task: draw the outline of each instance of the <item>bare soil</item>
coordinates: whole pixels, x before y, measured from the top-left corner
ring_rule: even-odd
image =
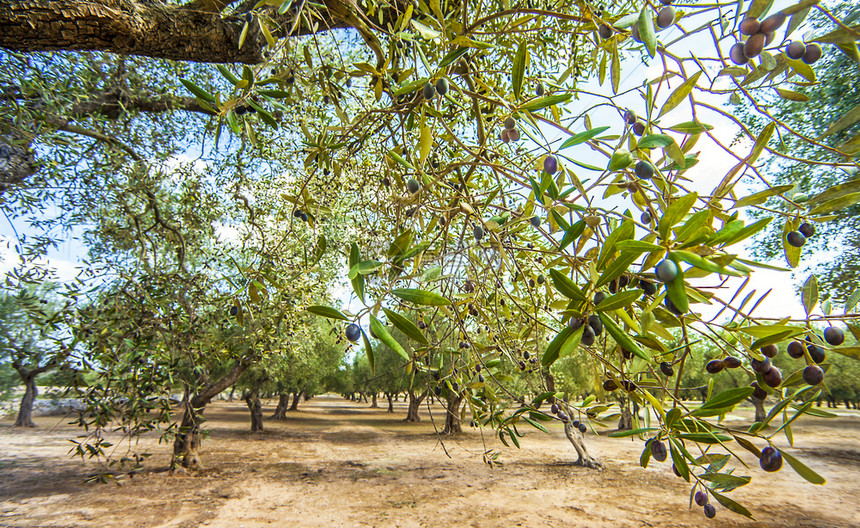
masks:
[[[424,405],[421,424],[404,424],[405,403],[395,404],[395,414],[332,396],[321,396],[304,403],[284,421],[266,421],[266,432],[251,435],[249,413],[242,402],[212,404],[206,411],[210,433],[201,452],[205,469],[198,473],[167,476],[170,447],[150,437],[141,442],[153,455],[142,472],[120,484],[86,484],[82,481],[99,467],[70,457],[67,453],[77,429],[56,417],[38,418],[38,429],[23,430],[11,427],[12,421],[0,421],[0,527],[197,527],[251,528],[267,526],[310,527],[613,527],[744,527],[841,528],[860,527],[860,503],[857,496],[860,473],[860,412],[839,409],[839,419],[802,418],[795,426],[795,449],[779,434],[776,442],[829,480],[825,487],[808,484],[786,465],[779,473],[765,474],[747,451],[737,451],[749,465],[737,474],[753,475],[753,482],[730,495],[753,511],[757,521],[748,520],[717,505],[717,518],[708,521],[697,506],[690,507],[690,485],[673,475],[670,463],[653,463],[645,470],[637,464],[644,442],[587,434],[588,449],[606,464],[603,471],[572,467],[575,454],[559,425],[550,426],[550,435],[531,429],[521,441],[521,449],[504,448],[490,432],[465,426],[463,435],[451,439],[437,436],[442,407],[434,407],[435,428]],[[502,449],[502,466],[491,467],[482,461],[484,451]],[[749,410],[741,409],[734,418],[739,425],[750,422]],[[275,402],[268,402],[267,418]]]

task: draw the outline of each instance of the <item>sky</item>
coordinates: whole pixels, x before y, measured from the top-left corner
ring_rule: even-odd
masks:
[[[806,275],[757,269],[746,292],[754,287],[760,295],[771,289],[767,298],[756,310],[757,316],[802,318],[805,313],[795,288],[806,279]],[[694,180],[690,185],[695,190],[707,192],[735,164],[735,160],[703,138],[694,149],[699,151],[700,164],[686,174]],[[74,236],[61,243],[58,249],[50,251],[44,263],[56,269],[57,281],[69,281],[73,279],[86,250]],[[14,248],[16,231],[20,234],[27,233],[27,227],[23,222],[11,220],[0,218],[0,271],[5,275],[18,261]],[[657,60],[630,68],[636,59],[623,63],[621,92],[641,85],[644,79],[654,79],[663,73],[662,64]],[[699,119],[715,126],[714,135],[726,144],[735,137],[736,127],[729,121],[715,114],[699,115]],[[607,134],[620,134],[623,126],[617,113],[609,110],[599,110],[590,113],[592,123],[612,125]],[[706,57],[715,55],[711,40],[698,35],[681,41],[689,46],[687,52]],[[582,161],[602,166],[607,161],[601,156],[597,157],[584,145],[575,150],[564,152]],[[663,119],[663,124],[678,123],[692,119],[688,104],[682,104]],[[641,113],[644,108],[642,97],[634,91],[616,101]],[[700,93],[699,98],[716,106],[730,110],[723,106],[728,99],[728,95],[703,97]],[[670,41],[681,34],[675,27],[657,34],[662,43]],[[747,153],[752,142],[743,141],[733,147],[736,152]],[[805,255],[801,267],[828,257],[820,254],[812,257]],[[663,88],[657,107],[681,80],[674,80],[670,88]],[[602,88],[593,83],[585,88],[604,93],[610,88],[608,79]],[[728,300],[741,280],[731,280],[728,285],[733,290],[721,296]],[[699,26],[702,22],[695,20],[685,20],[681,24],[688,29]],[[349,290],[342,288],[341,297],[349,307]],[[778,0],[770,11],[773,12],[790,2]],[[722,43],[724,54],[734,41],[726,38]],[[755,240],[749,240],[743,250],[746,254]],[[587,105],[588,101],[584,99],[574,104]],[[672,52],[683,54],[682,46]],[[785,262],[775,261],[775,265],[786,266]],[[704,316],[709,318],[709,310],[705,309]],[[579,130],[585,129],[579,121]],[[631,206],[627,203],[621,210]],[[737,192],[742,196],[743,188]]]

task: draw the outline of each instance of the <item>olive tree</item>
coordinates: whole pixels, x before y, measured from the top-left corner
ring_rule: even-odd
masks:
[[[622,391],[657,420],[623,433],[643,442],[642,465],[672,459],[671,469],[703,494],[704,514],[716,515],[710,497],[737,514],[752,515],[724,493],[750,481],[728,464],[733,455],[722,447],[732,442],[758,456],[765,471],[780,470],[784,461],[813,484],[825,480],[788,453],[775,448],[765,420],[743,429],[717,419],[759,390],[784,406],[799,399],[794,415],[805,413],[822,390],[820,378],[785,377],[765,360],[767,347],[794,337],[810,339],[801,353],[814,371],[825,350],[857,356],[836,327],[822,339],[812,322],[853,318],[850,305],[843,316],[817,315],[818,286],[812,278],[803,290],[807,316],[792,323],[755,314],[760,300],[740,293],[766,264],[743,258],[743,242],[773,224],[778,226],[787,264],[797,266],[813,222],[825,222],[827,211],[855,204],[860,197],[851,186],[828,189],[802,203],[785,186],[773,185],[762,164],[769,156],[837,170],[856,170],[854,143],[828,146],[811,158],[782,148],[784,136],[815,144],[816,138],[773,117],[761,103],[773,89],[783,97],[799,99],[796,85],[816,82],[815,63],[831,45],[857,61],[858,27],[844,24],[817,0],[791,2],[779,11],[767,0],[680,5],[627,0],[604,7],[577,0],[528,4],[424,1],[386,3],[194,0],[187,2],[5,0],[0,2],[1,46],[18,53],[89,50],[181,61],[216,62],[218,76],[181,79],[183,93],[207,113],[215,142],[229,137],[260,149],[260,158],[277,154],[270,140],[280,133],[303,142],[301,175],[281,198],[314,230],[333,192],[358,213],[338,264],[350,282],[358,308],[347,312],[303,299],[310,312],[348,323],[365,319],[374,335],[417,370],[436,375],[448,394],[448,433],[457,428],[463,400],[482,424],[517,444],[518,428],[571,417],[540,411],[540,402],[556,396],[552,364],[580,349],[597,369],[605,392]],[[740,369],[758,384],[714,392],[697,408],[684,401],[679,381],[699,339],[714,356],[711,370]],[[547,395],[527,401],[508,390],[503,369],[520,363]],[[750,128],[734,120],[721,101],[746,99],[763,119]],[[830,23],[793,48],[809,11],[825,13]],[[15,184],[26,182],[30,160],[20,140],[6,157],[16,160]],[[740,139],[729,144],[716,126],[739,124]],[[263,238],[278,226],[260,224],[249,214],[244,219]],[[391,336],[394,327],[417,343],[408,351]],[[771,196],[791,204],[786,210],[763,206]],[[720,156],[731,165],[714,173],[710,156]],[[414,320],[449,329],[434,336]],[[750,177],[765,187],[751,195],[744,188]],[[675,371],[674,382],[656,373],[665,363]],[[375,367],[371,341],[364,337],[368,367]],[[781,430],[790,436],[793,417],[785,413]],[[240,303],[253,296],[250,288],[236,290]],[[599,415],[600,403],[590,401],[584,412]],[[716,305],[731,319],[705,315]],[[832,119],[857,120],[851,111]],[[749,209],[765,213],[752,221]]]

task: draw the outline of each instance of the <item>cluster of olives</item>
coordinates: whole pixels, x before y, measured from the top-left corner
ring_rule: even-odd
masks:
[[[293,214],[294,217],[303,221],[303,222],[307,222],[308,220],[308,215],[304,212],[299,209],[296,209]]]
[[[637,116],[636,113],[629,109],[624,112],[624,119],[626,124],[632,126],[633,133],[638,136],[642,136],[644,134],[647,127],[647,123],[642,119]]]
[[[784,23],[787,17],[784,13],[779,12],[761,21],[754,17],[747,17],[742,20],[739,26],[740,33],[748,37],[746,42],[739,42],[733,45],[730,51],[730,58],[736,65],[743,65],[749,62],[749,60],[756,57],[763,51],[764,47],[772,42],[776,34],[776,30],[780,28]]]
[[[661,8],[656,19],[656,25],[659,30],[663,30],[673,25],[676,17],[675,9],[671,6],[672,0],[660,0],[664,7]],[[606,39],[610,38],[613,32],[612,28],[603,23],[598,30],[601,38]],[[642,42],[637,22],[631,28],[631,37],[637,42]]]
[[[234,110],[235,114],[240,116],[246,113],[256,113],[257,111],[255,108],[249,105],[241,105],[243,106],[238,106],[234,108]]]
[[[437,80],[435,85],[428,81],[424,86],[422,92],[425,99],[429,101],[433,99],[437,94],[441,97],[444,97],[447,93],[449,89],[449,85],[447,79],[443,77]]]
[[[601,335],[603,328],[603,324],[598,315],[592,314],[587,319],[579,318],[571,318],[568,323],[571,329],[576,330],[584,326],[581,339],[581,343],[586,346],[591,346],[594,344],[596,336]]]
[[[805,244],[807,239],[811,237],[815,234],[815,227],[806,221],[799,226],[797,231],[790,231],[786,236],[786,240],[788,244],[794,247],[801,247]]]
[[[805,44],[803,41],[790,41],[786,46],[785,52],[788,57],[795,60],[801,60],[805,63],[810,65],[814,63],[823,56],[823,51],[820,45],[816,43]]]
[[[516,120],[510,116],[505,119],[504,123],[504,127],[500,134],[500,139],[503,143],[507,143],[511,141],[515,142],[519,141],[520,137],[520,133],[516,126]]]
[[[703,511],[705,516],[709,518],[714,518],[716,514],[715,508],[709,501],[707,493],[703,491],[697,491],[694,497],[694,501],[695,501],[697,505],[703,507]]]

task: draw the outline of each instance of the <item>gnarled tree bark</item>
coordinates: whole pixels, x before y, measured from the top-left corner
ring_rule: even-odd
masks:
[[[594,469],[602,469],[603,465],[600,461],[593,457],[588,453],[584,443],[584,438],[578,429],[573,427],[572,420],[568,419],[564,424],[564,431],[567,438],[577,453],[578,458],[574,463],[575,465]],[[564,404],[564,409],[568,417],[575,416],[568,404]]]

